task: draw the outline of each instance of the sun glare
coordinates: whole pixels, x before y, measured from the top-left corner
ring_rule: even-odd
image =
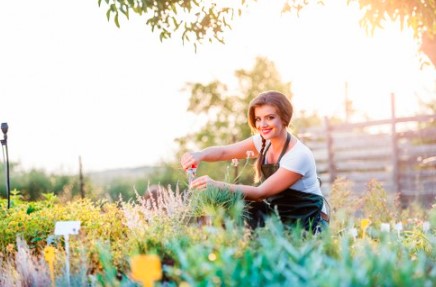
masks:
[[[418,99],[428,99],[434,97],[435,71],[430,65],[421,69],[423,59],[419,52],[419,41],[413,38],[412,30],[401,30],[397,23],[386,23],[384,28],[375,31],[374,35],[369,35],[359,23],[360,13],[357,7],[347,5],[341,1],[329,1],[324,5],[310,5],[301,10],[298,17],[295,13],[278,16],[279,7],[277,1],[274,5],[268,1],[259,2],[258,12],[249,11],[244,27],[245,33],[263,35],[254,45],[261,54],[269,55],[281,72],[284,79],[293,82],[294,102],[298,109],[317,112],[323,115],[344,117],[344,104],[346,97],[352,101],[356,120],[370,118],[384,118],[390,115],[390,93],[396,94],[396,107],[398,115],[408,115],[418,112]],[[259,21],[263,24],[260,29],[252,29],[259,26]]]

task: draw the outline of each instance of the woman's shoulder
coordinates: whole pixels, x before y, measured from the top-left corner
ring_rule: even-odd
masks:
[[[312,153],[310,149],[302,142],[297,138],[296,137],[296,141],[294,145],[284,154],[283,158],[293,158],[301,156],[312,155]]]
[[[254,144],[258,152],[260,152],[260,151],[262,147],[262,139],[260,135],[261,134],[255,134],[251,137],[252,139]]]

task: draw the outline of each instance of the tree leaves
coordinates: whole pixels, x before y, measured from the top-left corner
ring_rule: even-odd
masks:
[[[161,41],[171,38],[177,31],[183,42],[192,42],[195,48],[199,44],[205,41],[211,42],[216,41],[223,43],[224,39],[222,34],[227,30],[231,28],[230,24],[233,19],[236,10],[240,12],[245,5],[245,1],[232,1],[225,4],[220,2],[208,1],[182,0],[152,1],[138,0],[104,0],[108,6],[106,14],[109,21],[112,14],[115,25],[120,28],[119,12],[129,20],[131,10],[135,14],[146,18],[146,23],[152,30],[157,32]],[[98,0],[98,5],[101,6],[102,0]]]

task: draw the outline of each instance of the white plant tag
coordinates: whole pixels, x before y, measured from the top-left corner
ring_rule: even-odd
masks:
[[[57,222],[56,222],[54,234],[57,235],[75,235],[79,233],[81,221],[59,221]]]
[[[390,232],[390,224],[388,223],[381,223],[381,224],[380,228],[382,232]]]

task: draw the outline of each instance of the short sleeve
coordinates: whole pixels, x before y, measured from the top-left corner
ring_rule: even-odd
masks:
[[[252,139],[256,149],[259,154],[262,146],[262,140],[260,134],[256,134],[252,136]]]
[[[303,175],[301,176],[306,176],[313,164],[312,159],[311,153],[305,148],[306,147],[299,142],[291,151],[286,153],[280,161],[280,166],[286,169],[297,173]]]

